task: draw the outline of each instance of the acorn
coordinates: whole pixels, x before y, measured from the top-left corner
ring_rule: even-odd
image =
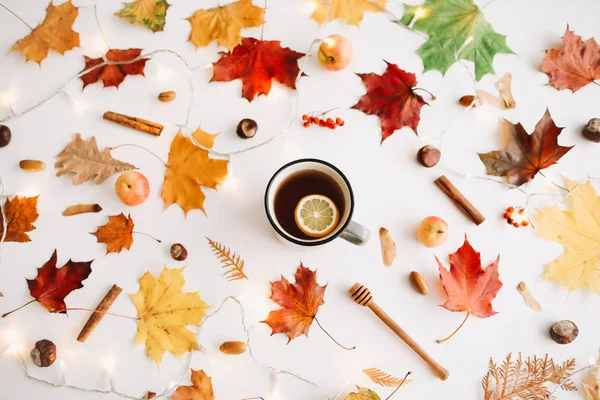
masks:
[[[161,92],[158,96],[158,100],[160,100],[162,102],[168,102],[173,101],[176,97],[176,92],[172,91],[164,91],[166,92]]]
[[[437,165],[441,157],[441,153],[439,149],[429,145],[426,145],[419,150],[417,154],[417,158],[420,163],[424,166],[428,168],[435,167],[433,166]]]
[[[419,293],[424,296],[425,296],[429,293],[429,289],[426,282],[422,276],[421,274],[416,271],[411,271],[409,275],[409,278],[414,289]]]
[[[170,251],[172,258],[178,261],[183,261],[187,259],[188,253],[186,249],[183,245],[179,243],[176,243],[171,246]]]
[[[569,344],[575,340],[579,333],[579,329],[577,325],[573,322],[569,320],[561,320],[556,323],[551,327],[550,332],[551,337],[556,343],[561,344]]]
[[[251,119],[245,118],[240,121],[237,126],[236,131],[237,134],[240,138],[245,139],[253,138],[256,134],[258,129],[258,125],[255,121]]]
[[[36,172],[43,171],[46,167],[44,162],[37,160],[23,160],[19,162],[19,164],[20,168],[25,171],[32,172]]]
[[[600,143],[600,118],[591,118],[588,122],[583,131],[583,136],[587,139],[596,143]]]
[[[56,360],[56,346],[52,341],[44,339],[36,342],[34,349],[30,353],[33,363],[38,367],[42,367],[43,368],[51,366]]]
[[[11,140],[11,131],[8,126],[2,125],[0,125],[0,148],[6,147],[9,144]]]
[[[225,354],[230,355],[237,355],[246,352],[247,348],[247,346],[245,342],[239,341],[227,341],[222,344],[219,349]]]

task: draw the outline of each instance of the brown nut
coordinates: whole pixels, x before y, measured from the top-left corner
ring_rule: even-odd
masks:
[[[426,145],[419,150],[417,154],[417,158],[420,163],[424,166],[428,168],[435,167],[433,166],[437,165],[441,157],[441,153],[439,149],[429,145]]]
[[[52,365],[56,360],[56,346],[52,341],[44,339],[37,342],[36,343],[34,348],[31,352],[31,357],[34,364],[38,367],[48,367]]]
[[[241,341],[228,341],[223,343],[220,347],[220,351],[224,353],[224,354],[233,355],[237,355],[246,352],[247,348],[247,344]]]
[[[458,102],[459,102],[459,104],[465,107],[469,107],[475,100],[475,96],[471,95],[465,95],[460,98]],[[477,103],[476,103],[472,106],[473,108],[477,107]]]
[[[19,164],[20,168],[25,171],[32,172],[39,172],[44,170],[45,168],[45,163],[41,161],[37,160],[23,160],[19,162]]]
[[[415,290],[424,296],[428,294],[429,290],[427,285],[424,279],[421,274],[415,271],[412,271],[409,275],[410,280]]]
[[[188,255],[186,248],[183,245],[179,243],[176,243],[171,246],[170,251],[172,258],[178,261],[185,261]]]
[[[583,136],[587,139],[596,143],[600,143],[600,118],[591,118],[588,122],[583,131]]]
[[[556,343],[561,344],[569,344],[575,340],[579,333],[579,329],[577,325],[573,322],[569,320],[561,320],[556,323],[551,327],[550,332],[551,337]]]
[[[166,92],[161,92],[158,96],[158,100],[160,100],[162,102],[168,102],[173,101],[176,97],[176,92],[172,91],[164,91]]]
[[[11,140],[11,131],[8,126],[2,125],[0,125],[0,148],[6,147],[10,142]]]
[[[258,128],[257,122],[251,119],[245,118],[240,121],[237,126],[236,131],[237,134],[240,138],[245,139],[251,138],[255,136],[257,132]]]

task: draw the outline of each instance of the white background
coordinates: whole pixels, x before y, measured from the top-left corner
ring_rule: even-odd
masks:
[[[546,174],[559,183],[561,174],[576,179],[600,175],[600,146],[581,137],[582,126],[599,112],[600,88],[591,84],[574,94],[547,86],[547,76],[539,71],[545,49],[559,45],[567,24],[585,38],[599,36],[600,3],[594,1],[498,0],[484,9],[486,17],[517,55],[497,55],[493,61],[497,75],[487,75],[478,86],[493,92],[498,76],[511,71],[517,108],[504,112],[485,107],[471,112],[453,125],[444,138],[442,165],[428,171],[415,162],[416,151],[435,137],[464,110],[455,100],[474,90],[466,70],[455,64],[443,78],[439,72],[422,73],[422,62],[416,52],[425,39],[392,22],[387,14],[367,14],[359,29],[335,20],[320,30],[299,1],[270,1],[264,37],[305,53],[314,38],[340,32],[353,42],[357,53],[349,69],[336,73],[325,72],[312,54],[299,86],[301,113],[340,107],[332,114],[344,118],[347,125],[334,131],[316,127],[304,129],[296,118],[284,139],[231,159],[229,180],[217,191],[207,190],[206,213],[191,211],[186,219],[177,205],[165,210],[160,192],[165,168],[148,153],[131,147],[112,152],[115,157],[135,164],[151,181],[151,197],[142,205],[128,210],[113,193],[114,176],[101,185],[89,183],[74,187],[68,177],[55,178],[54,159],[76,133],[96,137],[100,147],[135,143],[152,150],[166,161],[170,143],[185,115],[190,95],[185,70],[176,58],[163,54],[148,62],[145,77],[128,77],[118,90],[94,84],[81,93],[81,81],[73,81],[66,89],[70,96],[89,108],[78,113],[66,95],[25,116],[8,121],[14,137],[9,147],[0,150],[0,170],[7,194],[39,194],[39,218],[29,244],[6,243],[0,273],[0,311],[4,312],[30,300],[25,278],[32,278],[56,248],[60,262],[95,259],[92,275],[66,299],[70,307],[94,307],[113,283],[125,289],[110,311],[135,316],[135,308],[126,294],[138,292],[138,279],[147,269],[157,275],[165,264],[172,269],[183,265],[168,257],[169,244],[182,241],[190,252],[185,273],[187,291],[199,290],[204,301],[215,307],[228,295],[240,296],[245,306],[255,354],[260,360],[301,375],[319,384],[331,398],[340,390],[342,398],[356,384],[376,389],[384,399],[391,392],[372,383],[360,370],[375,367],[401,377],[410,369],[414,381],[397,392],[395,399],[482,399],[480,384],[490,357],[500,362],[510,351],[528,356],[550,354],[557,362],[573,356],[581,366],[597,355],[600,344],[599,296],[586,290],[570,293],[560,285],[540,281],[545,265],[562,253],[561,245],[540,239],[532,229],[513,229],[501,217],[507,205],[524,205],[525,196],[495,183],[456,176],[449,169],[483,176],[484,168],[476,154],[504,146],[498,127],[501,116],[524,125],[530,132],[548,107],[558,126],[566,126],[559,143],[577,146]],[[263,210],[263,192],[269,178],[282,164],[300,157],[320,157],[335,164],[350,178],[356,197],[355,219],[370,228],[374,237],[366,247],[355,247],[340,240],[317,252],[298,252],[285,247],[273,236]],[[114,376],[118,390],[141,397],[145,390],[160,392],[182,372],[183,362],[166,353],[159,372],[142,347],[134,345],[135,322],[107,316],[84,345],[74,340],[89,314],[52,315],[36,303],[0,322],[1,331],[17,331],[26,355],[37,339],[53,339],[65,366],[68,383],[106,389],[108,377],[100,364],[101,357],[111,353],[117,361]],[[288,124],[295,93],[274,83],[271,93],[250,103],[241,97],[241,82],[210,83],[211,68],[193,71],[195,94],[188,135],[200,124],[208,132],[222,132],[214,148],[228,152],[269,138]],[[13,91],[16,112],[38,102],[84,68],[83,55],[98,57],[106,51],[93,18],[92,1],[79,0],[80,14],[73,28],[81,34],[81,46],[63,56],[51,51],[40,67],[19,53],[8,54],[14,42],[28,33],[27,27],[0,9],[0,92]],[[317,390],[284,376],[271,398],[271,375],[247,356],[222,356],[217,347],[225,340],[244,340],[237,309],[231,304],[207,324],[198,339],[208,352],[194,354],[193,369],[204,369],[212,378],[218,400],[260,396],[271,399],[321,399]],[[434,254],[444,260],[462,244],[465,232],[487,266],[501,253],[500,278],[504,284],[492,306],[500,313],[488,319],[471,318],[455,337],[442,345],[434,342],[453,331],[465,316],[439,307],[446,299],[439,283]],[[418,75],[419,86],[434,92],[438,99],[421,109],[420,138],[404,127],[380,146],[380,121],[351,108],[366,90],[355,73],[384,72],[384,59]],[[290,279],[300,262],[318,271],[318,282],[329,285],[318,319],[340,342],[358,347],[353,352],[341,350],[316,327],[288,345],[286,335],[269,336],[269,326],[259,323],[277,305],[269,301],[269,284],[282,274]],[[173,49],[182,55],[192,67],[207,65],[219,58],[216,44],[197,50],[188,40],[190,25],[186,20],[197,8],[214,6],[216,2],[173,1],[164,32],[156,34],[112,16],[122,6],[119,0],[99,2],[99,18],[112,48]],[[357,280],[371,288],[376,302],[451,372],[449,381],[439,382],[422,361],[368,311],[351,302],[346,291]],[[49,388],[26,380],[14,357],[0,357],[0,399],[94,400],[107,397]],[[120,212],[131,213],[137,229],[162,238],[163,245],[136,234],[131,250],[105,256],[105,248],[89,233]],[[249,281],[227,282],[204,237],[224,243],[244,256]],[[477,228],[434,186],[433,180],[445,172],[488,219]],[[449,223],[451,234],[445,245],[432,251],[415,240],[415,228],[422,217],[437,214]],[[102,113],[109,110],[169,123],[158,139],[102,120]],[[580,336],[569,346],[556,345],[548,336],[548,326],[560,319],[571,319],[580,326]],[[47,0],[3,0],[5,4],[34,26],[44,17]],[[377,229],[387,227],[398,244],[399,256],[391,269],[382,266]],[[254,117],[261,128],[255,140],[242,142],[233,131],[242,117]],[[98,201],[105,211],[66,219],[60,214],[67,205]],[[545,310],[538,314],[526,307],[515,286],[525,280]],[[407,281],[410,270],[421,271],[432,291],[426,298],[414,292]],[[18,169],[20,159],[41,159],[49,168],[35,175]],[[561,195],[545,178],[538,176],[525,190]],[[58,363],[45,371],[32,367],[34,375],[57,381],[61,372]],[[166,105],[157,101],[155,95],[164,90],[176,90],[177,100]],[[551,204],[551,199],[534,196],[530,209]],[[403,6],[394,0],[388,7],[400,18]],[[578,399],[580,394],[557,393],[559,399]],[[258,37],[261,29],[245,29],[242,35]]]

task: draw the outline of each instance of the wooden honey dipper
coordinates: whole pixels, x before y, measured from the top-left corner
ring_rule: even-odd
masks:
[[[424,360],[438,377],[442,380],[446,380],[449,376],[449,372],[442,366],[438,363],[420,346],[386,313],[373,301],[373,298],[369,289],[359,283],[355,283],[349,290],[350,295],[357,304],[368,307],[397,335],[414,351]]]

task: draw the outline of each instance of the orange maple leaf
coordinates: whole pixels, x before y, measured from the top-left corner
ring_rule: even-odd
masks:
[[[281,276],[281,280],[275,282],[271,282],[271,294],[270,299],[279,304],[282,308],[278,310],[270,312],[266,320],[260,322],[268,324],[272,330],[271,335],[278,333],[286,333],[289,339],[288,343],[293,339],[303,334],[307,335],[310,327],[317,314],[319,307],[325,303],[323,299],[327,285],[323,286],[318,285],[316,277],[316,272],[305,267],[301,263],[294,276],[296,283],[292,285],[285,277]]]
[[[496,314],[492,307],[491,303],[502,286],[498,274],[499,257],[483,271],[479,254],[472,248],[465,234],[465,243],[454,253],[449,255],[450,265],[450,271],[446,270],[436,256],[439,268],[440,276],[444,290],[448,296],[448,300],[441,306],[453,312],[467,312],[466,318],[455,332],[445,339],[437,341],[440,343],[452,337],[464,324],[470,315],[474,314],[480,318],[486,318]]]
[[[167,168],[161,194],[167,208],[175,203],[179,205],[186,215],[190,210],[199,209],[206,213],[204,206],[205,195],[201,187],[216,189],[217,185],[224,182],[228,173],[228,161],[209,158],[209,152],[195,145],[189,137],[185,137],[179,132],[172,142],[167,164]],[[211,143],[206,138],[207,134],[199,129],[193,134],[195,139],[206,145]]]
[[[192,386],[179,386],[173,395],[168,400],[215,400],[215,398],[212,386],[211,378],[207,376],[203,370],[197,371],[192,369],[191,378]]]
[[[80,77],[84,82],[83,89],[90,84],[97,82],[101,79],[105,87],[118,87],[128,75],[140,75],[145,76],[144,71],[145,65],[149,58],[141,58],[138,60],[127,64],[107,65],[94,69]],[[106,54],[104,58],[92,58],[85,56],[86,64],[84,70],[87,70],[105,61],[120,62],[129,62],[139,58],[143,49],[130,49],[126,50],[109,50]]]
[[[563,37],[564,49],[555,48],[547,50],[541,67],[541,71],[549,75],[551,85],[560,90],[565,89],[569,89],[574,92],[589,84],[600,78],[600,47],[593,37],[584,42],[580,36],[576,34],[567,27],[567,29]]]
[[[97,237],[98,243],[105,243],[107,246],[106,254],[113,253],[111,252],[120,253],[124,248],[129,250],[133,242],[133,235],[134,223],[130,216],[126,216],[122,213],[115,216],[109,216],[109,222],[105,225],[98,227],[97,231],[91,234]]]
[[[296,79],[299,72],[298,59],[306,55],[281,46],[280,41],[264,41],[251,38],[242,38],[242,42],[229,53],[223,53],[220,59],[213,64],[213,75],[211,82],[219,81],[226,82],[238,79],[242,79],[242,96],[250,101],[254,100],[256,96],[263,94],[268,95],[272,85],[272,79],[291,88],[296,90]]]
[[[21,198],[16,196],[11,200],[7,199],[4,205],[4,214],[6,217],[6,224],[7,228],[4,242],[30,242],[31,240],[27,233],[37,228],[33,224],[37,219],[39,215],[37,211],[37,204],[38,196]],[[0,213],[0,241],[4,233],[4,223],[2,213]]]
[[[39,25],[29,34],[15,43],[11,51],[19,51],[24,53],[27,61],[32,60],[40,64],[47,56],[51,48],[62,55],[67,51],[80,45],[79,34],[72,29],[73,24],[78,15],[78,8],[73,5],[70,0],[58,6],[54,6],[51,1],[46,12],[46,16],[43,22]]]

